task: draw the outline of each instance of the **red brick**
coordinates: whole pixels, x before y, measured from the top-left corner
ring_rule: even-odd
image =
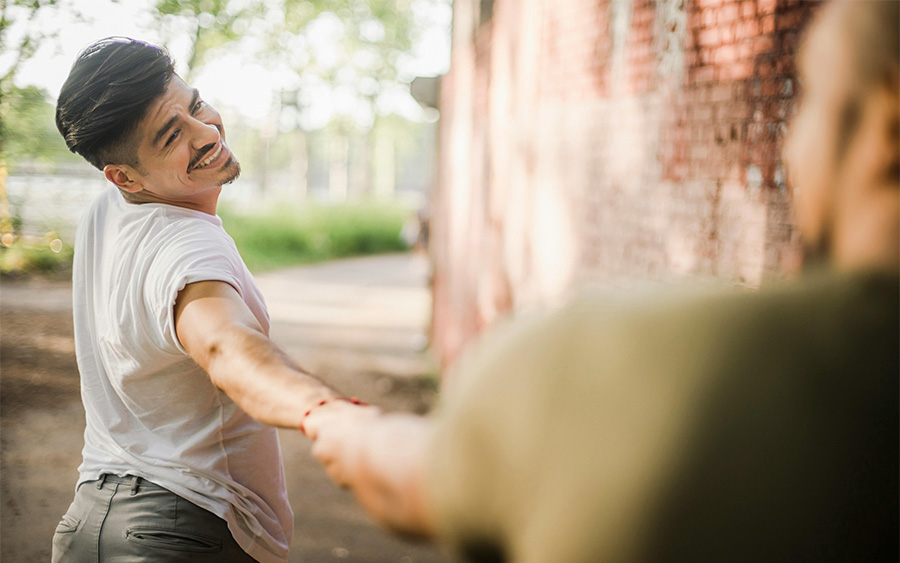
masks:
[[[754,37],[758,35],[759,29],[757,21],[752,19],[745,20],[738,23],[735,30],[735,35],[736,39],[745,39]]]
[[[708,122],[712,120],[712,108],[708,105],[701,105],[699,106],[693,107],[691,112],[692,118],[695,122]]]
[[[736,97],[737,102],[727,105],[721,116],[722,118],[731,120],[744,121],[750,119],[752,116],[752,109],[748,103],[744,101],[744,98]]]
[[[724,45],[717,48],[715,52],[715,63],[719,65],[733,62],[737,57],[737,49],[732,45]]]
[[[733,80],[732,75],[731,64],[727,64],[716,67],[715,78],[716,82],[730,82]]]
[[[760,14],[771,14],[775,12],[776,6],[776,0],[757,0],[757,12]]]
[[[720,102],[730,100],[732,97],[732,89],[730,84],[720,84],[712,88],[710,96],[711,101],[716,102]]]
[[[720,35],[720,42],[723,44],[732,44],[735,39],[735,27],[732,25],[723,25],[719,27]]]
[[[709,91],[710,87],[708,83],[699,83],[687,94],[687,99],[689,103],[695,106],[700,105],[709,101]]]
[[[685,34],[684,40],[683,42],[683,46],[686,51],[690,51],[695,47],[696,43],[695,41],[696,35],[695,33],[689,33],[691,32]]]
[[[794,66],[792,58],[780,58],[776,61],[775,68],[775,74],[779,76],[783,76],[795,73],[794,72]]]
[[[753,72],[753,65],[752,61],[742,60],[731,64],[730,67],[731,80],[742,80],[751,76]]]
[[[690,158],[695,161],[701,161],[706,159],[708,155],[708,149],[704,143],[699,145],[692,145],[690,152]]]
[[[688,28],[693,30],[702,27],[702,21],[701,14],[697,12],[693,12],[689,14],[688,24]]]
[[[799,43],[799,33],[795,31],[789,31],[783,34],[781,43],[782,51],[791,52],[795,51]]]
[[[688,68],[697,67],[699,60],[699,56],[695,50],[691,50],[685,53],[685,63]]]
[[[756,14],[756,8],[755,4],[753,0],[744,0],[741,4],[741,17],[746,19],[753,18]]]
[[[719,44],[719,30],[715,28],[709,28],[711,29],[706,29],[700,32],[698,36],[698,41],[699,45],[704,46],[713,46]]]
[[[761,266],[763,275],[778,274],[779,251],[792,235],[785,230],[789,201],[779,211],[773,173],[781,146],[783,124],[794,107],[793,97],[785,89],[786,79],[793,78],[792,50],[797,32],[813,8],[793,0],[685,0],[690,31],[683,43],[687,71],[670,96],[646,116],[617,115],[616,124],[624,133],[635,134],[638,127],[661,127],[661,149],[648,159],[660,167],[665,183],[659,187],[645,175],[631,179],[637,191],[617,190],[606,165],[613,156],[603,151],[573,149],[565,154],[573,165],[593,171],[560,198],[577,213],[572,217],[578,246],[584,250],[574,263],[576,279],[614,281],[618,275],[663,276],[671,272],[664,227],[683,233],[697,262],[691,273],[705,273],[733,280]],[[476,297],[482,294],[506,295],[506,302],[495,299],[497,312],[507,312],[515,302],[527,304],[520,273],[511,274],[498,258],[506,240],[517,239],[495,204],[507,188],[495,185],[492,175],[471,172],[473,218],[458,217],[445,210],[452,199],[447,191],[455,172],[448,167],[446,149],[441,156],[441,178],[435,192],[437,198],[434,245],[435,275],[433,338],[443,363],[497,316]],[[541,57],[534,73],[538,96],[520,94],[524,85],[518,77],[508,84],[514,105],[525,115],[546,111],[576,112],[560,126],[560,134],[597,135],[604,145],[608,134],[586,113],[559,103],[580,96],[600,103],[610,89],[609,1],[605,0],[575,0],[571,2],[541,2]],[[443,140],[449,128],[460,119],[474,121],[466,153],[477,154],[465,169],[502,165],[511,157],[501,154],[499,163],[483,133],[485,122],[509,108],[489,105],[490,81],[486,78],[493,66],[510,64],[491,50],[491,38],[528,37],[509,9],[496,12],[493,28],[477,35],[475,44],[454,47],[454,70],[449,71],[447,84],[453,84],[453,76],[471,77],[471,89],[449,90],[448,107],[455,101],[474,110],[441,124]],[[660,49],[653,41],[655,4],[652,0],[633,0],[632,23],[628,31],[624,95],[651,90]],[[716,181],[739,178],[751,163],[758,168],[764,184],[709,213]],[[555,157],[536,153],[553,140],[532,139],[537,163],[524,162],[521,155],[512,158],[525,175],[533,175],[534,166],[554,167]],[[744,223],[743,210],[753,200],[769,206],[772,225]],[[447,232],[466,232],[471,242],[452,241],[454,246],[467,245],[461,263],[448,249]],[[766,241],[756,254],[749,253],[741,237],[757,228]],[[664,229],[646,224],[649,216],[659,217]],[[566,169],[553,181],[573,183]],[[509,250],[534,267],[515,244]],[[753,260],[765,258],[766,264],[756,267]],[[653,198],[629,196],[652,192]],[[554,130],[538,126],[536,134]]]
[[[795,9],[778,15],[776,22],[777,29],[789,29],[798,27],[804,19],[805,13],[801,10]]]
[[[717,20],[720,25],[723,24],[729,23],[737,19],[739,15],[739,6],[736,4],[729,4],[722,7],[719,12]]]
[[[774,49],[774,41],[772,37],[768,36],[759,37],[753,40],[754,48],[754,53],[758,55],[766,53],[771,53]]]

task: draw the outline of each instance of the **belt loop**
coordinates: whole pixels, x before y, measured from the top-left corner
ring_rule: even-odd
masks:
[[[102,489],[107,477],[107,474],[103,474],[102,473],[97,483],[97,490]]]
[[[136,476],[132,476],[130,493],[133,497],[138,491],[140,477]]]

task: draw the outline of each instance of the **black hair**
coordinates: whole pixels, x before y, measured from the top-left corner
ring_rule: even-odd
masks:
[[[136,134],[138,125],[153,100],[164,93],[174,72],[174,65],[170,56],[163,48],[132,39],[121,37],[110,37],[93,43],[79,54],[59,95],[56,111],[56,124],[70,151],[79,154],[101,171],[108,164],[126,164],[138,168],[137,147],[139,140]]]

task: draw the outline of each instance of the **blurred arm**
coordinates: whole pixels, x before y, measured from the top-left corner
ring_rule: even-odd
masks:
[[[224,282],[206,281],[187,285],[178,295],[175,306],[176,334],[182,345],[190,355],[209,375],[213,383],[224,392],[252,417],[270,425],[296,428],[301,424],[303,415],[308,409],[322,400],[340,397],[338,393],[316,378],[304,372],[270,341],[249,309],[232,286]]]

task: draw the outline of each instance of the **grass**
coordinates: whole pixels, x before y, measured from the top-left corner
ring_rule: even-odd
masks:
[[[54,244],[29,244],[18,240],[8,245],[0,245],[0,276],[11,278],[17,278],[29,276],[40,276],[64,279],[71,275],[71,270],[73,250],[71,246],[64,244],[56,238]]]
[[[224,227],[234,240],[250,271],[261,271],[294,265],[305,264],[346,257],[402,251],[407,249],[406,243],[400,238],[403,222],[412,214],[408,208],[396,205],[365,203],[354,203],[332,206],[316,205],[294,206],[281,206],[261,214],[242,214],[233,208],[221,207],[220,212]]]
[[[402,251],[407,250],[407,244],[399,237],[403,223],[412,213],[408,208],[398,205],[366,203],[355,203],[332,206],[318,205],[282,205],[264,213],[244,214],[233,208],[222,206],[220,212],[225,228],[232,237],[248,267],[255,272],[346,257]],[[48,233],[47,239],[28,242],[18,238],[6,245],[0,245],[0,275],[9,278],[36,276],[65,277],[71,274],[72,247],[56,238],[55,233]]]

